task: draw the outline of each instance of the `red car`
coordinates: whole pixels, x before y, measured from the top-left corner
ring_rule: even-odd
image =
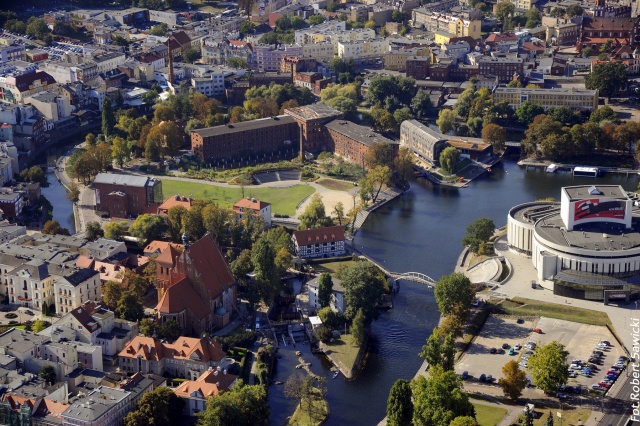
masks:
[[[606,382],[601,382],[603,381],[599,382],[598,381],[598,385],[606,389],[609,389],[611,386],[611,384]]]
[[[613,374],[617,376],[619,376],[620,372],[615,370],[608,370],[606,374],[609,375],[609,374]]]
[[[532,331],[539,334],[543,333],[542,332],[542,330],[540,328],[536,328]]]

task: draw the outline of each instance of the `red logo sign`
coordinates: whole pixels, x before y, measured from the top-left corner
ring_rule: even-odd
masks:
[[[574,222],[597,218],[624,219],[626,205],[625,201],[617,200],[608,200],[604,201],[597,199],[587,199],[575,203],[574,218]]]

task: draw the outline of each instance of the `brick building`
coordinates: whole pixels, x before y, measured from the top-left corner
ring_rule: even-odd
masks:
[[[108,212],[111,217],[118,217],[122,218],[131,217],[147,212],[150,206],[163,203],[161,180],[140,176],[133,176],[104,173],[99,173],[94,181],[94,186],[96,193],[96,204],[98,211]]]
[[[406,76],[411,77],[417,80],[424,80],[431,74],[429,73],[430,67],[430,58],[426,56],[415,56],[406,58]]]
[[[502,82],[507,82],[513,79],[514,74],[523,75],[523,61],[521,58],[499,57],[483,57],[478,61],[479,69],[479,74],[483,76],[495,76]]]
[[[298,150],[299,134],[298,126],[293,118],[287,115],[281,115],[274,117],[266,118],[195,130],[191,132],[192,151],[203,161],[216,163],[237,160],[251,156],[272,154],[285,155],[288,151],[291,156],[295,156]],[[265,161],[272,158],[264,157]]]
[[[626,45],[630,45],[634,46],[640,43],[640,22],[639,18],[618,18],[596,17],[584,17],[578,41],[577,49],[580,50],[586,47],[589,47],[596,51],[609,40],[611,40],[614,48]]]
[[[334,120],[325,126],[327,128],[330,141],[330,150],[351,163],[355,163],[365,167],[365,155],[368,149],[373,145],[379,143],[387,143],[391,148],[390,153],[390,157],[387,164],[392,166],[397,155],[399,146],[398,142],[393,141],[372,131],[368,127],[362,126],[346,120]]]
[[[326,105],[319,103],[290,109],[285,109],[285,113],[293,118],[299,127],[300,154],[302,155],[305,151],[312,152],[328,151],[328,144],[329,138],[325,125],[331,121],[342,116],[341,112]]]
[[[293,83],[293,77],[291,73],[271,72],[257,72],[251,74],[249,78],[249,86],[253,87],[265,85],[269,86],[271,82],[278,84],[283,85],[287,83]]]

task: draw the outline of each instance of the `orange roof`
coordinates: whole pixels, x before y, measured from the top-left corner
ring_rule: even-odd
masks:
[[[119,356],[133,358],[141,357],[146,360],[160,360],[163,358],[190,360],[197,360],[203,362],[207,362],[211,361],[218,362],[225,358],[226,354],[219,343],[207,338],[194,338],[181,336],[173,343],[163,343],[162,341],[149,337],[137,336],[126,344],[125,348],[119,353]]]
[[[477,151],[482,151],[490,147],[490,144],[486,143],[480,143],[461,140],[447,140],[448,144],[456,148],[472,150]]]
[[[294,235],[299,245],[304,245],[315,244],[338,241],[345,241],[344,230],[342,226],[332,226],[330,227],[320,228],[305,230],[295,231]]]
[[[184,382],[174,390],[175,395],[185,398],[189,398],[193,392],[198,391],[203,394],[204,398],[217,395],[221,392],[228,390],[231,385],[236,381],[237,376],[220,371],[212,369],[205,372],[195,381],[188,381]]]
[[[96,261],[94,265],[94,270],[99,272],[101,281],[105,282],[108,281],[115,281],[121,283],[123,280],[125,268],[120,265],[115,265],[110,263],[104,262]]]
[[[164,266],[173,267],[175,264],[176,259],[180,256],[181,252],[175,247],[179,245],[172,244],[166,249],[160,252],[160,255],[156,258],[156,262]],[[181,245],[178,247],[182,247]]]
[[[61,413],[68,409],[70,405],[63,402],[60,402],[44,398],[41,401],[36,411],[36,415],[41,416],[52,416],[58,418],[60,418]]]
[[[234,204],[234,210],[237,208],[251,209],[252,210],[259,211],[271,204],[259,200],[253,199],[249,199],[243,198]]]
[[[209,293],[211,298],[215,298],[235,283],[235,279],[225,259],[211,234],[209,233],[191,245],[188,251],[180,256],[188,256],[189,260],[189,270],[183,271],[188,276],[192,276],[198,274],[206,289]]]
[[[248,45],[249,43],[244,41],[236,40],[229,40],[229,44],[236,46],[240,46],[239,47]]]
[[[210,314],[211,310],[198,294],[195,291],[189,280],[186,278],[183,279],[171,286],[165,291],[156,308],[159,313],[166,314],[176,314],[184,311],[188,309],[200,320]]]
[[[80,268],[82,268],[93,269],[94,259],[91,257],[81,255],[77,258],[76,262],[76,266]]]
[[[176,195],[168,197],[157,209],[157,214],[166,215],[169,209],[175,206],[182,206],[189,210],[190,210],[193,200],[191,197],[187,197],[181,196],[176,194]]]
[[[145,247],[144,252],[147,253],[160,253],[169,247],[172,244],[170,242],[155,240],[153,240]]]

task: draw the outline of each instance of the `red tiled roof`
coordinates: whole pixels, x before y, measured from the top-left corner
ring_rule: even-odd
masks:
[[[156,308],[159,313],[164,314],[176,314],[187,310],[191,311],[196,318],[200,320],[210,314],[211,310],[204,300],[197,294],[188,278],[184,278],[167,288],[159,302]]]
[[[157,214],[166,214],[171,207],[178,206],[182,206],[189,210],[190,210],[193,200],[191,197],[187,197],[178,195],[168,197],[157,209]]]
[[[180,256],[181,252],[172,244],[167,248],[162,251],[156,258],[156,262],[161,264],[163,266],[168,267],[172,267],[175,265],[176,259]]]
[[[77,258],[76,262],[76,266],[80,268],[94,269],[93,268],[93,267],[95,260],[91,257],[81,255]]]
[[[91,311],[92,313],[95,308],[95,304],[91,303],[92,304],[85,304],[81,306],[70,311],[71,315],[86,329],[90,332],[93,332],[100,328],[100,324],[97,323],[91,315]]]
[[[582,25],[583,31],[631,31],[634,25],[635,19],[631,18],[613,17],[602,17],[584,16]]]
[[[217,244],[215,242],[211,234],[206,234],[204,237],[192,244],[188,251],[181,255],[190,257],[190,271],[186,271],[190,277],[191,269],[199,275],[201,280],[212,297],[216,297],[233,284],[235,283],[235,279]]]
[[[233,208],[243,208],[258,211],[270,205],[270,203],[258,200],[253,199],[249,199],[243,198],[234,204]]]
[[[186,45],[191,43],[191,38],[183,31],[177,31],[179,32],[174,32],[171,37],[177,41],[180,45],[184,47]]]
[[[330,227],[320,228],[297,231],[294,232],[294,236],[299,245],[303,245],[316,244],[328,242],[341,241],[345,239],[343,226],[332,226]]]
[[[137,336],[126,344],[124,349],[119,354],[119,356],[134,358],[140,356],[144,359],[149,360],[159,360],[163,358],[180,359],[197,359],[203,362],[218,362],[225,358],[226,354],[219,343],[208,338],[194,338],[181,336],[172,343],[163,343],[162,341],[149,337]]]
[[[56,83],[54,77],[47,73],[43,71],[37,71],[34,73],[29,73],[23,74],[17,77],[7,77],[7,83],[14,84],[20,92],[24,92],[29,90],[29,86],[33,84],[34,81],[39,80],[43,83],[52,84]]]

